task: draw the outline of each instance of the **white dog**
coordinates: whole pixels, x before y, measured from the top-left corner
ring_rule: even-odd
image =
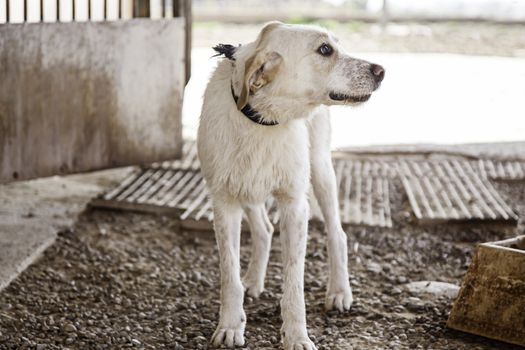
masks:
[[[360,103],[367,100],[383,79],[385,70],[380,66],[350,57],[332,34],[321,28],[272,22],[264,27],[255,42],[243,46],[219,45],[214,49],[228,58],[221,61],[212,76],[206,90],[198,134],[198,152],[203,173],[212,197],[214,213],[214,225],[220,260],[221,284],[221,303],[219,324],[212,338],[212,345],[243,346],[246,318],[243,308],[244,292],[256,298],[263,290],[273,230],[267,216],[264,203],[271,195],[277,200],[280,213],[280,237],[282,245],[283,279],[284,284],[281,305],[283,324],[281,330],[285,350],[316,349],[307,333],[303,284],[309,210],[307,196],[312,181],[314,192],[322,211],[328,236],[329,278],[326,299],[326,309],[348,310],[352,303],[352,292],[349,282],[347,264],[347,237],[341,226],[335,177],[330,152],[330,123],[327,105]],[[241,282],[239,252],[241,223],[243,210],[248,220],[253,243],[251,260],[245,275]]]

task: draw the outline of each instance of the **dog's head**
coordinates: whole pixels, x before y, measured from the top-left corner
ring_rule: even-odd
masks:
[[[216,46],[216,50],[235,62],[233,77],[234,88],[239,96],[237,106],[240,110],[251,100],[274,99],[265,104],[275,103],[276,98],[280,101],[299,101],[303,104],[310,105],[358,104],[367,101],[383,80],[385,72],[381,66],[351,57],[340,45],[334,35],[320,27],[301,25],[290,25],[277,22],[269,22],[261,31],[256,41],[246,45],[235,47],[228,45]]]

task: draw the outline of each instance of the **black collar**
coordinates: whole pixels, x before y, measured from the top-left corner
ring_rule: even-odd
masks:
[[[253,122],[262,125],[267,126],[271,126],[278,125],[279,123],[275,121],[265,121],[258,111],[255,110],[250,104],[246,104],[246,105],[241,111],[245,116]],[[236,104],[238,100],[238,96],[235,95],[233,87],[233,84],[231,84],[231,91],[234,100]]]

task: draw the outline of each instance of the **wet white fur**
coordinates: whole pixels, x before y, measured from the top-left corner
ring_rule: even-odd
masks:
[[[326,104],[335,104],[328,97],[329,87],[336,85],[344,92],[354,89],[359,93],[368,92],[366,84],[350,77],[340,79],[352,64],[362,64],[362,61],[350,59],[329,32],[315,27],[269,24],[274,27],[265,34],[265,50],[278,53],[284,60],[275,79],[253,95],[248,100],[265,118],[278,121],[280,125],[266,126],[256,124],[239,112],[232,97],[230,86],[232,82],[238,96],[244,76],[244,62],[255,52],[257,41],[238,48],[235,62],[223,58],[213,75],[206,90],[198,135],[198,152],[203,173],[211,193],[214,211],[214,226],[220,258],[221,282],[221,302],[219,323],[211,341],[214,345],[239,346],[244,344],[244,330],[246,318],[243,308],[243,296],[245,291],[253,297],[259,296],[263,289],[273,230],[266,213],[264,203],[272,194],[277,201],[280,212],[280,237],[282,245],[283,279],[283,293],[281,305],[283,323],[281,331],[285,350],[311,350],[316,348],[307,335],[303,286],[304,268],[309,212],[307,196],[311,183],[322,211],[328,235],[329,279],[325,303],[327,309],[349,310],[352,302],[352,293],[349,283],[347,267],[347,240],[340,221],[335,177],[330,154],[330,121]],[[240,230],[243,210],[248,220],[253,242],[251,261],[242,281],[239,258]],[[329,62],[314,51],[324,41],[329,41],[337,50],[337,56]]]

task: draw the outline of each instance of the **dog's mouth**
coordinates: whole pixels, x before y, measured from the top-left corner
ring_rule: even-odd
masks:
[[[371,96],[371,94],[361,95],[349,95],[341,93],[331,92],[330,91],[329,96],[330,98],[335,101],[341,101],[353,103],[365,102],[368,101]]]

